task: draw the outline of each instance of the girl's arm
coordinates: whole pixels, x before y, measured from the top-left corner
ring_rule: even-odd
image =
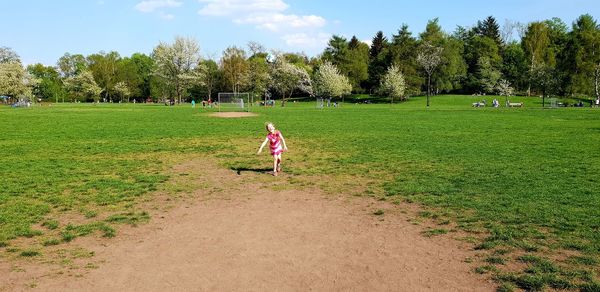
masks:
[[[261,153],[264,147],[268,142],[268,138],[265,138],[264,142],[261,145],[257,153],[257,155]]]
[[[284,150],[286,150],[287,152],[288,149],[286,145],[285,139],[284,138],[282,134],[281,133],[280,131],[279,134],[279,135],[283,144],[284,148]]]

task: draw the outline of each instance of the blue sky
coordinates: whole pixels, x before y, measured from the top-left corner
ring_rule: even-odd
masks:
[[[160,41],[171,42],[176,35],[196,38],[200,44],[203,55],[219,58],[222,51],[229,45],[245,46],[249,41],[258,41],[269,49],[297,52],[304,52],[310,56],[320,53],[331,35],[337,34],[349,37],[355,35],[362,40],[370,40],[379,29],[389,37],[405,22],[416,36],[421,32],[429,19],[439,17],[443,29],[451,33],[457,25],[470,26],[490,15],[494,15],[501,25],[508,19],[524,23],[558,16],[569,25],[581,14],[588,13],[596,18],[600,18],[600,4],[595,0],[506,0],[502,1],[446,0],[427,0],[413,1],[373,0],[369,1],[347,0],[148,0],[0,0],[2,27],[0,31],[0,46],[10,47],[18,53],[25,64],[40,63],[52,66],[65,52],[87,54],[103,51],[117,51],[124,57],[136,52],[149,54]]]

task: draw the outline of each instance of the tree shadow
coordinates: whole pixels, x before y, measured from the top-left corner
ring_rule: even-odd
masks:
[[[265,173],[269,172],[273,170],[272,168],[255,168],[241,167],[237,167],[239,168],[231,167],[233,168],[229,168],[237,173],[237,175],[241,175],[243,171],[244,172],[250,172],[261,173]]]

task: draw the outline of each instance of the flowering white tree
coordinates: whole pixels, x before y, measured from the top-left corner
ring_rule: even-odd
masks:
[[[38,82],[38,80],[34,78],[24,69],[20,62],[14,61],[9,62],[0,62],[0,95],[4,95],[15,98],[22,96],[30,98],[32,97],[32,89]]]
[[[514,90],[510,85],[509,81],[508,81],[504,79],[500,79],[502,80],[499,80],[496,86],[496,90],[499,95],[502,96],[511,96],[514,94]]]
[[[160,43],[153,51],[153,58],[155,59],[157,68],[155,74],[163,79],[169,87],[175,89],[175,95],[180,103],[182,96],[186,90],[195,84],[201,84],[203,75],[203,70],[194,70],[199,64],[201,60],[199,45],[196,40],[188,38],[176,37],[173,44]]]
[[[14,62],[20,63],[20,58],[18,54],[12,49],[8,47],[0,47],[0,63],[16,63]]]
[[[314,91],[317,96],[324,97],[340,97],[350,93],[352,89],[352,86],[347,77],[341,74],[335,65],[334,65],[329,62],[324,62],[319,68],[314,77]]]
[[[285,106],[286,99],[292,96],[296,90],[312,95],[313,91],[311,80],[308,74],[305,70],[298,67],[286,61],[282,55],[276,60],[271,73],[271,88],[282,95],[282,106]]]
[[[121,81],[122,82],[118,82],[114,87],[114,90],[117,95],[119,96],[122,101],[126,99],[129,103],[129,97],[131,94],[131,93],[128,87],[125,82]]]
[[[384,75],[381,80],[380,89],[381,93],[390,96],[393,104],[394,99],[404,100],[405,98],[404,92],[405,94],[406,85],[404,77],[398,66],[392,65],[387,71]]]
[[[431,91],[431,77],[437,68],[442,62],[442,56],[443,48],[435,46],[428,42],[425,42],[421,47],[417,57],[417,61],[427,74],[428,79],[427,88],[427,107],[431,103],[429,102]]]
[[[78,74],[67,78],[65,81],[66,89],[71,93],[72,97],[72,101],[76,99],[79,100],[84,100],[88,98],[92,98],[96,102],[98,101],[102,90],[96,83],[91,72],[86,70],[84,70]]]

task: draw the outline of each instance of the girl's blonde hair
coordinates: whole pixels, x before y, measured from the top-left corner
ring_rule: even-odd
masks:
[[[271,125],[275,128],[275,125],[271,122],[265,122],[265,128],[268,132],[268,129],[269,131],[268,126]]]

